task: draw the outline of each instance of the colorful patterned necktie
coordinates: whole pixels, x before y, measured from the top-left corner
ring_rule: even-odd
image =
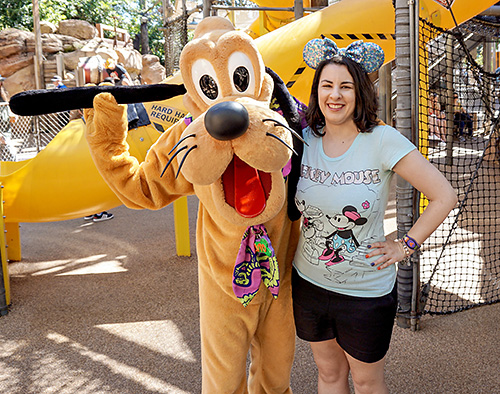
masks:
[[[278,296],[279,288],[279,272],[278,263],[268,235],[264,225],[249,226],[243,236],[241,244],[236,261],[233,276],[233,290],[236,296],[242,303],[246,307],[251,301],[259,290],[261,279],[276,300]]]

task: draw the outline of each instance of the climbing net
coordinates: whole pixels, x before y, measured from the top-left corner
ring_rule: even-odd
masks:
[[[48,145],[48,144],[68,122],[70,118],[70,112],[62,112],[49,114],[38,116],[14,116],[9,110],[7,103],[0,103],[0,161],[4,162],[9,161],[21,161],[29,159],[35,156]]]
[[[419,149],[451,182],[458,194],[459,203],[435,233],[425,242],[420,259],[420,279],[424,296],[427,295],[423,313],[439,314],[450,313],[480,305],[500,301],[500,245],[497,236],[500,231],[500,201],[499,188],[500,160],[499,110],[500,76],[488,71],[491,60],[491,46],[497,42],[491,25],[486,26],[477,20],[447,31],[438,28],[426,21],[420,20],[419,61],[420,70],[419,81]],[[418,205],[421,212],[428,201],[422,196]]]
[[[167,77],[179,70],[179,59],[181,51],[188,41],[188,32],[187,25],[188,15],[179,9],[174,15],[167,20],[164,27],[165,43],[165,66]]]

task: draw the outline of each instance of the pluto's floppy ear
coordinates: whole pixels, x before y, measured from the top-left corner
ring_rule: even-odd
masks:
[[[273,70],[266,66],[266,71],[272,78],[274,82],[273,98],[275,98],[280,108],[283,113],[283,117],[287,120],[289,126],[301,135],[302,128],[301,125],[301,117],[296,104],[295,100],[288,90],[286,86],[282,80]]]
[[[103,92],[108,92],[113,95],[119,104],[126,104],[165,100],[186,93],[185,85],[161,84],[150,85],[116,86],[90,86],[59,89],[49,89],[25,91],[17,94],[12,97],[9,103],[10,108],[15,114],[23,116],[31,116],[71,110],[83,108],[91,108],[93,105],[93,100],[96,95]]]
[[[302,138],[302,117],[299,109],[301,105],[293,97],[280,77],[270,68],[266,67],[266,72],[273,78],[274,84],[273,97],[277,102],[284,117],[291,128],[297,132]],[[294,221],[299,219],[301,215],[295,204],[295,196],[297,184],[299,178],[301,162],[303,150],[303,142],[297,138],[293,138],[293,146],[298,155],[292,155],[292,169],[289,175],[288,184],[288,215],[290,220]]]

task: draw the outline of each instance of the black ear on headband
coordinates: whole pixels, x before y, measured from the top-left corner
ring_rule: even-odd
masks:
[[[155,84],[153,85],[113,86],[91,86],[57,89],[32,90],[19,93],[13,96],[10,101],[9,105],[13,113],[23,116],[31,116],[71,110],[83,108],[91,108],[93,105],[93,100],[96,95],[103,92],[108,92],[113,95],[119,104],[126,104],[165,100],[177,96],[187,93],[184,85],[166,84]]]

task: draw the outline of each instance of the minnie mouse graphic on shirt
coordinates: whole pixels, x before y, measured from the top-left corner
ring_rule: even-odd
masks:
[[[359,244],[354,234],[353,229],[354,227],[364,225],[367,221],[367,219],[361,216],[358,211],[354,206],[348,205],[342,209],[342,214],[337,214],[332,217],[325,215],[331,225],[335,228],[334,232],[325,237],[326,241],[326,246],[319,259],[324,262],[327,267],[343,262],[346,259],[339,253],[342,251],[349,253],[354,253]]]

